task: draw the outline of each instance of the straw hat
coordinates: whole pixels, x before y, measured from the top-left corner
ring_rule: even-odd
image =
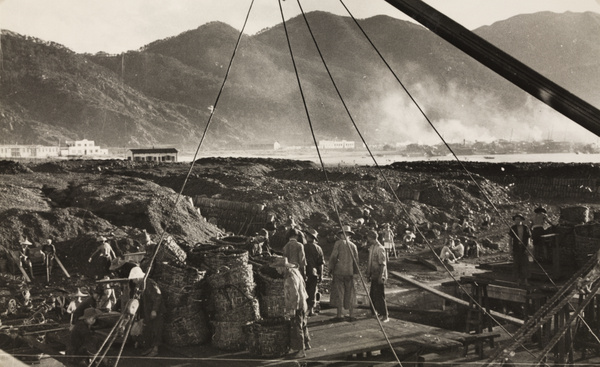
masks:
[[[271,263],[271,267],[278,268],[292,268],[296,267],[295,264],[293,264],[289,263],[286,257],[276,257]]]
[[[79,289],[81,288],[78,288],[76,293],[71,296],[76,297],[86,297],[90,295],[84,293]]]
[[[318,237],[318,233],[315,229],[309,228],[306,232],[307,234],[315,239],[319,238]]]
[[[141,268],[136,266],[137,267],[132,268],[129,274],[128,279],[130,279],[131,280],[144,278],[145,274],[142,270]]]
[[[19,243],[22,245],[32,245],[32,244],[27,238]]]
[[[344,232],[354,235],[355,234],[352,230],[350,226],[346,225],[341,227],[343,228],[337,233],[340,234]]]

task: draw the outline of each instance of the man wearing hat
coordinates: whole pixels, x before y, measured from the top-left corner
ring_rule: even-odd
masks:
[[[296,264],[299,270],[303,277],[307,276],[306,275],[306,266],[307,262],[303,243],[302,242],[303,235],[301,231],[297,229],[293,228],[288,231],[288,241],[283,249],[283,254],[287,259],[289,263]]]
[[[385,298],[385,283],[388,277],[387,268],[387,255],[386,250],[382,244],[377,239],[377,232],[373,231],[369,231],[367,235],[367,243],[370,245],[369,250],[369,255],[366,276],[370,279],[371,283],[369,294],[373,307],[372,312],[381,316],[384,323],[389,321],[387,306]]]
[[[29,269],[30,275],[31,275],[31,279],[34,279],[32,264],[29,254],[29,246],[33,244],[26,238],[26,239],[20,242],[21,248],[19,253],[19,257],[21,265],[24,269]]]
[[[393,232],[389,223],[385,223],[381,232],[381,236],[383,240],[383,244],[388,254],[393,254],[394,258],[397,258],[397,254],[394,241],[394,232]]]
[[[47,239],[46,243],[42,246],[42,252],[44,255],[44,263],[46,267],[47,273],[47,280],[49,281],[50,274],[52,274],[54,259],[56,253],[56,249],[53,243],[52,239]]]
[[[85,309],[82,316],[77,319],[70,335],[70,343],[66,354],[73,356],[73,362],[79,365],[87,365],[88,358],[97,352],[101,338],[96,335],[92,329],[92,325],[95,323],[97,318],[102,312],[92,307]]]
[[[296,264],[289,263],[285,257],[277,257],[272,265],[284,278],[285,313],[290,319],[290,349],[297,352],[297,357],[305,357],[305,350],[311,349],[310,343],[310,336],[307,327],[307,296],[304,279],[300,273]]]
[[[547,217],[547,213],[546,209],[540,206],[535,209],[534,213],[529,222],[530,224],[532,240],[536,257],[548,258],[547,248],[543,247],[542,235],[546,234],[546,230],[543,226],[547,223],[551,224]]]
[[[81,288],[78,288],[76,293],[75,293],[70,296],[71,300],[68,306],[67,307],[66,312],[71,315],[70,324],[73,324],[73,313],[82,302],[82,298],[87,296],[89,295],[84,293],[79,289]]]
[[[116,258],[115,252],[113,250],[106,237],[102,236],[98,238],[98,242],[100,242],[100,244],[94,252],[90,256],[88,260],[91,263],[94,256],[98,253],[98,260],[100,264],[99,267],[102,272],[101,276],[108,274],[111,264],[112,260]]]
[[[101,285],[96,286],[91,292],[91,297],[84,299],[75,309],[72,314],[71,320],[72,320],[71,324],[74,325],[81,316],[83,316],[85,310],[89,308],[96,308],[101,297],[103,293],[103,289]],[[88,295],[83,295],[86,296]]]
[[[359,273],[357,261],[358,261],[358,253],[356,245],[350,241],[350,235],[354,235],[350,227],[346,225],[337,234],[338,239],[335,243],[329,259],[329,270],[333,277],[331,299],[331,305],[337,308],[337,313],[336,320],[341,320],[343,316],[343,309],[348,309],[350,318],[352,319],[356,302],[356,292],[354,282],[354,275]]]
[[[162,331],[164,322],[165,306],[162,297],[162,293],[156,281],[150,278],[146,278],[141,268],[136,267],[131,269],[129,274],[129,278],[141,292],[139,312],[143,320],[144,326],[142,335],[143,343],[146,348],[141,354],[150,357],[158,356],[158,349],[162,341]]]
[[[531,238],[531,232],[528,226],[524,224],[525,217],[521,214],[515,214],[512,218],[515,224],[510,228],[509,237],[510,243],[512,247],[513,262],[515,267],[515,273],[518,285],[528,285],[529,269],[529,259],[527,247]]]
[[[307,301],[308,305],[308,316],[314,315],[315,299],[317,292],[317,285],[322,279],[324,259],[323,250],[317,243],[318,233],[315,229],[310,228],[306,232],[307,242],[304,248],[306,256],[306,260],[307,264],[306,269],[306,291],[308,295]]]

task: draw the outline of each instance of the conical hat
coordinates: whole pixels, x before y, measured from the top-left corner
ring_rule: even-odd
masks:
[[[78,288],[76,293],[71,296],[76,297],[86,297],[90,295],[84,293],[79,289],[81,288]]]

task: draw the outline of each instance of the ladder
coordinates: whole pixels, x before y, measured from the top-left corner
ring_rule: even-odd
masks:
[[[560,289],[530,318],[525,323],[519,330],[512,335],[513,342],[504,348],[499,348],[489,357],[487,362],[483,365],[484,367],[501,366],[505,358],[513,352],[538,330],[540,326],[551,320],[557,313],[561,311],[568,302],[578,293],[577,284],[578,278],[587,273],[597,264],[598,260],[594,255],[585,265],[570,278],[564,286]],[[553,337],[554,343],[548,343],[547,348],[552,348],[566,329],[560,333],[562,329],[557,331],[558,336]],[[592,290],[595,291],[600,287],[600,282],[596,282]],[[574,313],[572,317],[578,317],[580,311],[578,306],[579,312]],[[585,303],[584,308],[592,297],[589,297]]]

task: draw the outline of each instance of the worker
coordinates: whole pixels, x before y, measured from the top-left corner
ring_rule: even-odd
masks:
[[[286,316],[290,318],[290,348],[292,352],[296,352],[296,357],[305,357],[305,350],[311,349],[310,340],[310,336],[307,327],[307,294],[305,288],[305,283],[303,277],[300,273],[296,264],[289,263],[285,257],[277,257],[272,265],[284,279],[284,292]]]
[[[47,275],[49,279],[49,276],[52,272],[54,260],[56,252],[56,249],[53,243],[52,239],[47,239],[46,243],[42,246],[41,250],[44,255],[44,263],[47,270]]]
[[[33,244],[26,238],[26,239],[20,242],[21,247],[20,249],[19,256],[21,267],[26,270],[29,270],[31,277],[31,279],[34,279],[32,262],[29,255],[30,251],[29,250],[29,246]]]
[[[528,226],[524,224],[525,218],[522,214],[515,214],[512,218],[514,223],[509,232],[509,238],[512,249],[513,261],[515,269],[515,274],[517,281],[517,285],[528,285],[529,269],[529,254],[528,247],[531,237],[531,232]]]
[[[546,260],[549,256],[547,248],[543,246],[543,242],[542,235],[546,234],[545,224],[547,223],[551,224],[547,217],[547,210],[540,206],[535,209],[533,215],[529,221],[531,232],[531,236],[535,254],[536,258],[540,258]]]
[[[91,263],[95,255],[98,254],[99,269],[102,273],[101,276],[108,274],[111,263],[116,257],[115,253],[113,250],[106,237],[100,236],[97,241],[101,243],[94,252],[89,256],[88,262]]]
[[[144,281],[145,275],[140,268],[134,268],[130,273],[129,277],[135,284],[138,289],[143,290],[140,299],[140,314],[143,320],[144,325],[142,339],[143,345],[147,348],[141,354],[147,357],[153,357],[158,355],[158,349],[162,340],[162,332],[164,321],[165,306],[162,297],[162,293],[157,283],[148,277]]]
[[[354,310],[356,303],[356,293],[354,281],[354,275],[359,273],[357,261],[358,261],[358,253],[356,245],[352,242],[350,236],[355,234],[347,224],[337,234],[337,240],[334,244],[332,252],[329,259],[329,270],[333,277],[332,290],[330,301],[331,305],[337,308],[337,314],[333,321],[338,321],[343,319],[343,309],[349,309],[349,319],[354,319]]]
[[[445,244],[440,252],[440,259],[445,262],[456,263],[464,257],[464,246],[458,238],[450,237]]]
[[[406,228],[402,240],[402,245],[404,249],[411,250],[414,245],[414,243],[416,236],[409,228]]]
[[[315,312],[317,289],[318,285],[322,280],[324,260],[323,250],[318,244],[318,232],[314,229],[311,228],[306,231],[307,242],[304,247],[306,258],[306,285],[308,312],[308,316],[313,316]]]
[[[370,231],[367,235],[367,241],[370,245],[369,250],[369,254],[366,274],[371,283],[369,294],[372,306],[372,312],[377,314],[382,317],[382,322],[388,322],[389,320],[387,306],[385,298],[385,283],[387,280],[388,275],[387,270],[387,261],[388,257],[385,248],[377,239],[377,233],[374,231]]]
[[[288,235],[289,239],[283,249],[283,254],[287,259],[289,263],[297,265],[299,270],[303,277],[307,276],[306,275],[306,258],[303,243],[302,243],[304,236],[300,230],[293,228],[288,231]]]
[[[388,256],[393,255],[395,259],[396,257],[397,259],[397,254],[394,241],[394,232],[393,232],[389,223],[385,223],[381,232],[381,236],[383,241],[383,245],[388,255]],[[368,237],[367,235],[367,239],[368,241]]]
[[[117,301],[114,289],[112,289],[110,283],[106,282],[102,284],[103,292],[99,300],[97,308],[105,312],[111,312]],[[103,280],[110,280],[110,276],[104,276]]]
[[[83,301],[83,297],[86,297],[90,295],[84,293],[79,289],[81,288],[77,288],[77,292],[71,295],[71,300],[66,310],[67,313],[70,314],[71,319],[70,320],[70,324],[73,324],[73,314],[77,308]]]
[[[91,293],[91,297],[85,299],[76,307],[75,311],[73,311],[71,319],[72,321],[72,325],[77,322],[81,316],[83,316],[84,311],[89,308],[96,308],[101,297],[103,293],[103,289],[101,286],[97,286]]]
[[[70,338],[70,342],[66,354],[72,357],[72,362],[77,365],[87,366],[89,362],[89,358],[97,352],[102,341],[102,338],[95,334],[92,328],[98,317],[102,312],[92,307],[84,309],[83,315],[77,319],[71,331]]]

